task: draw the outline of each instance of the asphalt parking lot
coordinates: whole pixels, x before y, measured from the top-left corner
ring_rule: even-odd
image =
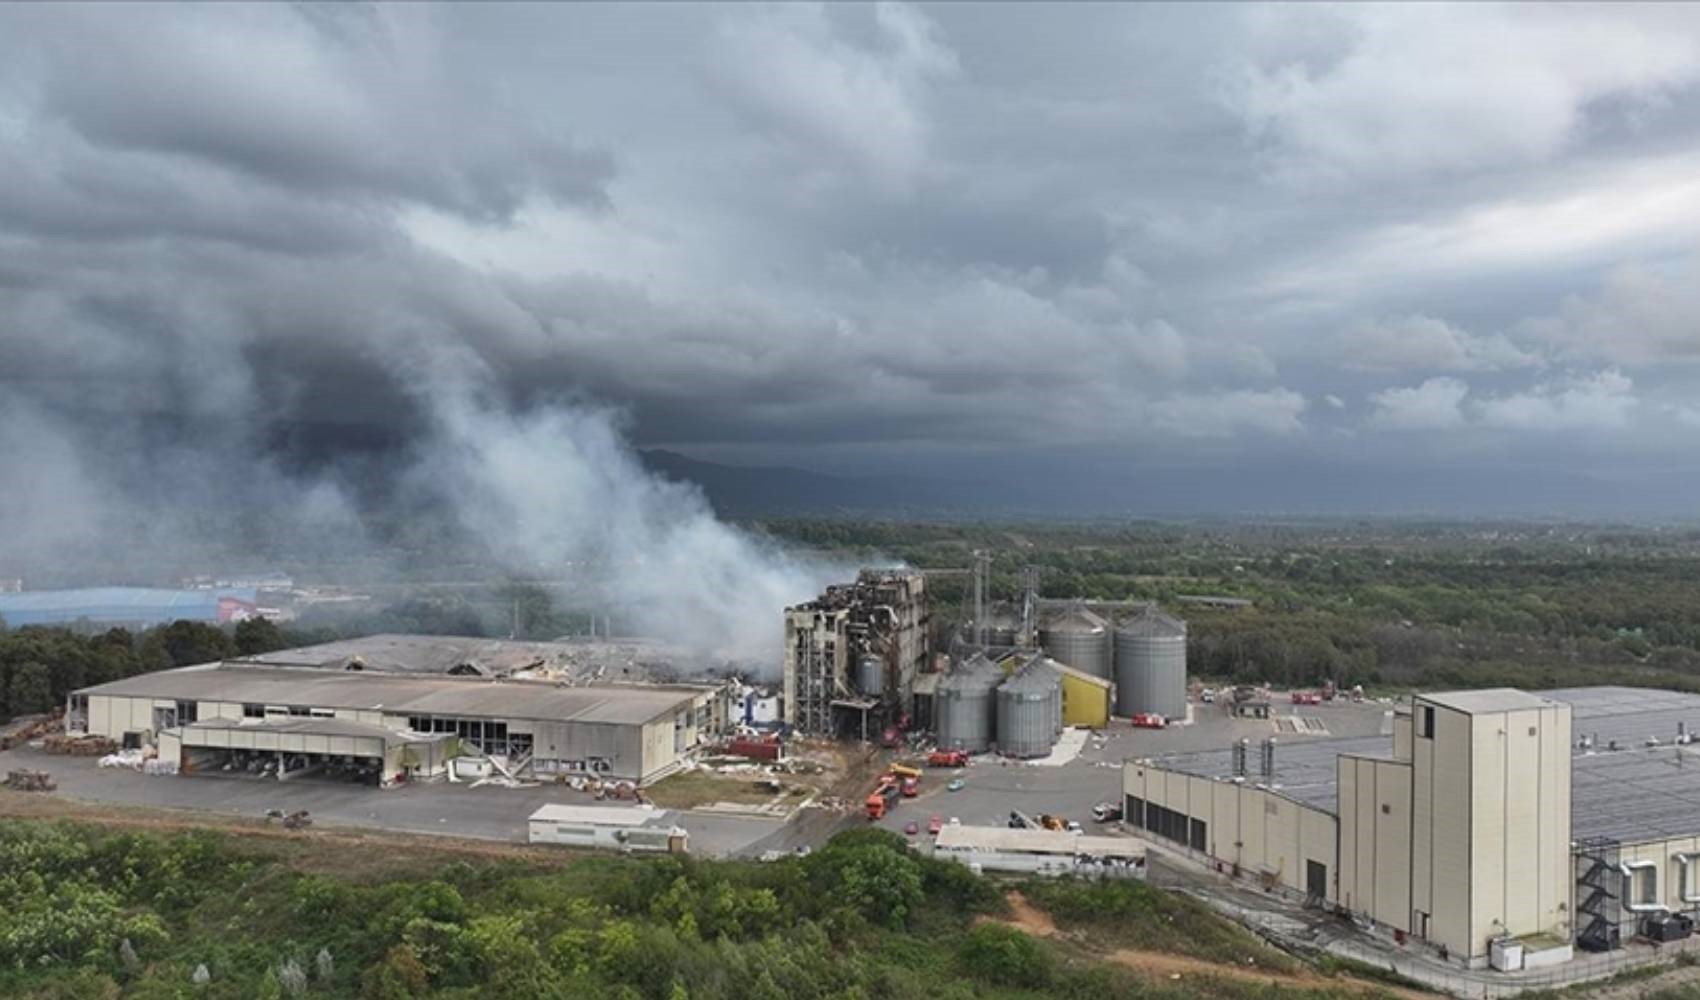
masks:
[[[312,777],[286,781],[247,775],[148,776],[125,768],[99,768],[95,758],[50,755],[23,747],[0,753],[0,771],[21,767],[49,771],[59,784],[57,795],[97,803],[185,809],[232,816],[263,817],[269,809],[307,810],[316,825],[364,827],[502,841],[525,842],[529,815],[546,803],[590,803],[590,796],[559,786],[514,789],[489,786],[474,789],[463,784],[429,783],[379,789]],[[752,817],[675,812],[674,819],[689,832],[692,853],[726,857],[746,852],[781,829],[779,821]]]
[[[953,816],[965,825],[1005,826],[1012,809],[1036,818],[1044,812],[1077,821],[1091,833],[1096,826],[1091,819],[1091,807],[1100,802],[1118,803],[1121,798],[1121,763],[1126,759],[1224,747],[1244,737],[1254,744],[1272,736],[1285,743],[1337,736],[1360,736],[1391,732],[1387,704],[1342,702],[1297,708],[1300,717],[1319,721],[1321,733],[1296,732],[1280,723],[1295,710],[1277,699],[1275,720],[1234,719],[1218,706],[1194,704],[1192,723],[1161,730],[1138,729],[1120,720],[1103,732],[1102,743],[1089,739],[1076,759],[1060,766],[1040,766],[981,755],[963,769],[926,768],[919,797],[900,800],[878,825],[898,832],[914,821],[924,835],[930,817],[937,814],[947,824]],[[965,786],[958,793],[945,790],[950,778],[960,778]],[[1115,829],[1098,827],[1098,833]]]
[[[57,756],[23,747],[0,753],[0,770],[27,768],[50,771],[59,783],[58,795],[97,803],[186,809],[233,816],[261,817],[270,809],[309,810],[316,824],[373,828],[513,842],[526,840],[526,819],[540,804],[590,802],[590,797],[560,786],[515,789],[435,783],[377,789],[312,777],[285,782],[247,775],[149,776],[123,768],[100,769],[95,759]],[[912,820],[923,832],[932,814],[968,825],[1004,826],[1012,809],[1034,816],[1048,812],[1093,828],[1090,813],[1094,803],[1120,801],[1121,763],[1129,758],[1220,747],[1243,737],[1255,742],[1273,735],[1286,742],[1320,737],[1287,731],[1275,720],[1235,720],[1214,706],[1194,705],[1194,723],[1155,732],[1116,722],[1097,739],[1088,739],[1076,759],[1054,767],[981,756],[962,769],[927,769],[918,798],[901,800],[878,825],[899,832]],[[689,832],[692,852],[712,856],[754,856],[766,851],[821,845],[837,830],[867,823],[858,806],[847,812],[804,808],[787,823],[759,817],[678,811],[674,819]],[[1390,731],[1386,705],[1341,703],[1299,708],[1302,717],[1319,720],[1329,736],[1360,736]],[[944,788],[953,776],[963,779],[963,790],[951,794]],[[1278,715],[1290,716],[1292,708],[1277,702]]]

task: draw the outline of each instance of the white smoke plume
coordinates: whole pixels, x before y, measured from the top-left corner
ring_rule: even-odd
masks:
[[[714,656],[776,669],[781,637],[781,609],[816,595],[826,583],[846,578],[852,571],[798,553],[718,519],[700,491],[692,485],[662,479],[645,470],[623,436],[619,411],[582,403],[561,403],[520,414],[462,379],[435,385],[430,404],[435,430],[413,475],[448,500],[459,519],[502,563],[517,572],[565,579],[644,636],[664,639]]]

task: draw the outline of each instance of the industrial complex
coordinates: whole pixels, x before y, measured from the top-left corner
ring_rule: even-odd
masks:
[[[1394,715],[1391,737],[1328,739],[1279,746],[1275,741],[1130,761],[1124,769],[1125,823],[1163,843],[1264,883],[1340,909],[1395,936],[1429,942],[1444,956],[1475,967],[1520,968],[1565,961],[1574,948],[1607,952],[1638,936],[1658,941],[1687,936],[1700,895],[1693,863],[1700,855],[1700,756],[1690,742],[1690,725],[1700,720],[1700,696],[1660,691],[1601,687],[1530,693],[1507,689],[1419,695]]]
[[[676,770],[695,747],[727,727],[730,694],[725,683],[653,683],[641,659],[625,658],[616,647],[409,636],[377,636],[148,674],[78,690],[69,699],[67,729],[110,738],[123,746],[155,745],[163,757],[179,759],[184,772],[252,765],[257,754],[280,775],[339,766],[376,784],[441,777],[452,753],[493,757],[512,775],[581,773],[646,783]]]
[[[1291,713],[1276,712],[1268,690],[1189,688],[1186,623],[1149,603],[1040,600],[1032,589],[1011,605],[987,606],[979,578],[973,618],[955,630],[935,626],[923,571],[874,569],[783,612],[780,676],[769,690],[699,662],[692,652],[652,641],[601,637],[543,642],[384,634],[162,671],[76,690],[67,703],[66,729],[144,752],[167,774],[238,772],[285,779],[314,775],[387,787],[491,772],[528,785],[583,777],[646,786],[677,771],[741,756],[778,798],[790,737],[853,741],[890,765],[864,804],[867,817],[917,830],[925,764],[953,769],[948,793],[979,780],[987,791],[946,797],[976,822],[930,816],[931,850],[977,869],[1144,878],[1150,848],[1302,908],[1342,914],[1396,954],[1418,949],[1452,967],[1509,970],[1561,965],[1576,954],[1688,937],[1700,899],[1700,753],[1690,738],[1700,720],[1700,695],[1622,688],[1427,693],[1378,704],[1355,692],[1316,717],[1299,707],[1323,704],[1338,692],[1293,692]],[[529,800],[526,840],[633,851],[683,851],[702,814],[682,804],[674,811]],[[1059,793],[1100,825],[1089,835],[1049,805]],[[1010,765],[976,773],[978,754]],[[830,795],[845,810],[861,800]]]

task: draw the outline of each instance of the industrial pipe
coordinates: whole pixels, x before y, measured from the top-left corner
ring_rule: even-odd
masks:
[[[1693,887],[1693,863],[1696,859],[1700,859],[1700,852],[1679,852],[1673,855],[1680,867],[1679,898],[1682,902],[1689,904],[1700,904],[1700,892]]]
[[[1624,888],[1623,897],[1623,908],[1633,913],[1645,913],[1668,912],[1668,907],[1659,902],[1643,903],[1630,900],[1630,891],[1634,884],[1634,872],[1644,870],[1652,870],[1653,896],[1658,897],[1658,862],[1649,860],[1620,862],[1618,867],[1623,879]]]

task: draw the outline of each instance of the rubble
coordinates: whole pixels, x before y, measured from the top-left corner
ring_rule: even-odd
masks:
[[[92,756],[99,757],[114,753],[118,748],[117,743],[109,738],[91,735],[56,733],[46,737],[43,741],[43,749],[48,753],[75,756]]]
[[[56,782],[48,772],[32,770],[14,770],[8,773],[5,784],[10,789],[21,791],[33,791],[50,792],[57,788]]]

